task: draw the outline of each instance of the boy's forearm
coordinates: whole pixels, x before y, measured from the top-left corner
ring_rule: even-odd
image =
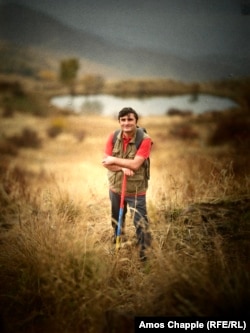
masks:
[[[115,172],[123,170],[122,169],[122,167],[114,164],[110,165],[104,165],[104,167],[111,171]]]
[[[104,158],[102,162],[104,166],[113,165],[114,165],[118,166],[122,168],[126,168],[130,169],[134,171],[138,170],[138,169],[142,164],[144,160],[144,158],[139,156],[137,156],[133,159],[128,159],[120,158],[112,156],[106,156],[108,157]]]
[[[115,165],[116,165],[121,168],[128,168],[133,170],[134,168],[133,161],[132,159],[128,159],[118,158],[116,156],[115,161]]]

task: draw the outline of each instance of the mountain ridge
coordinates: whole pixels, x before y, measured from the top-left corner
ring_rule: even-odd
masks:
[[[248,60],[243,57],[237,58],[228,56],[227,59],[212,55],[205,58],[187,59],[173,55],[156,52],[147,49],[137,48],[123,48],[99,36],[75,29],[66,25],[62,22],[46,14],[22,5],[12,4],[0,5],[0,40],[8,42],[15,46],[30,47],[37,49],[35,50],[43,49],[55,54],[58,58],[73,56],[92,63],[92,68],[102,75],[119,75],[124,78],[133,77],[165,77],[178,80],[189,81],[210,80],[224,78],[230,76],[244,76],[250,73],[250,66]],[[105,68],[111,69],[105,71]]]

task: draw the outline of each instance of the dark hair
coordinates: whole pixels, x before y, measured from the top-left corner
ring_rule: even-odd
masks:
[[[131,113],[133,113],[135,117],[136,121],[138,121],[139,117],[136,111],[130,107],[126,107],[121,110],[120,111],[118,115],[118,120],[122,117],[127,115]]]

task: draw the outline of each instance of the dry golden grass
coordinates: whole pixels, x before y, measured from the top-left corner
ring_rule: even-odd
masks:
[[[190,316],[229,315],[249,315],[249,275],[248,266],[250,205],[249,200],[250,187],[249,174],[234,171],[235,154],[228,145],[211,147],[205,144],[211,130],[211,125],[189,122],[200,133],[197,139],[183,140],[172,136],[172,129],[184,121],[180,118],[159,117],[141,118],[140,125],[146,127],[154,142],[151,158],[151,179],[148,194],[148,208],[153,238],[152,248],[148,252],[148,261],[143,265],[139,260],[134,235],[134,228],[129,216],[126,225],[127,242],[122,243],[121,249],[117,253],[111,240],[110,212],[106,171],[101,164],[105,141],[108,135],[118,124],[115,119],[102,117],[56,116],[40,118],[16,114],[13,118],[1,119],[2,141],[12,135],[22,133],[23,128],[30,128],[36,131],[42,142],[41,148],[18,148],[18,155],[12,156],[2,150],[0,197],[1,208],[0,221],[0,294],[1,300],[0,311],[3,332],[45,332],[78,333],[133,332],[134,315]],[[61,128],[60,134],[54,137],[48,136],[48,128],[55,124]]]

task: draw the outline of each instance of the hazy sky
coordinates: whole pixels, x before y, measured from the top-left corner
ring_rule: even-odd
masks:
[[[75,28],[91,32],[126,46],[145,47],[160,51],[166,51],[170,53],[185,56],[196,54],[233,53],[241,52],[250,56],[250,15],[242,15],[241,6],[243,2],[249,4],[250,0],[128,0],[58,0],[0,0],[0,4],[13,2],[27,5],[47,13]]]

